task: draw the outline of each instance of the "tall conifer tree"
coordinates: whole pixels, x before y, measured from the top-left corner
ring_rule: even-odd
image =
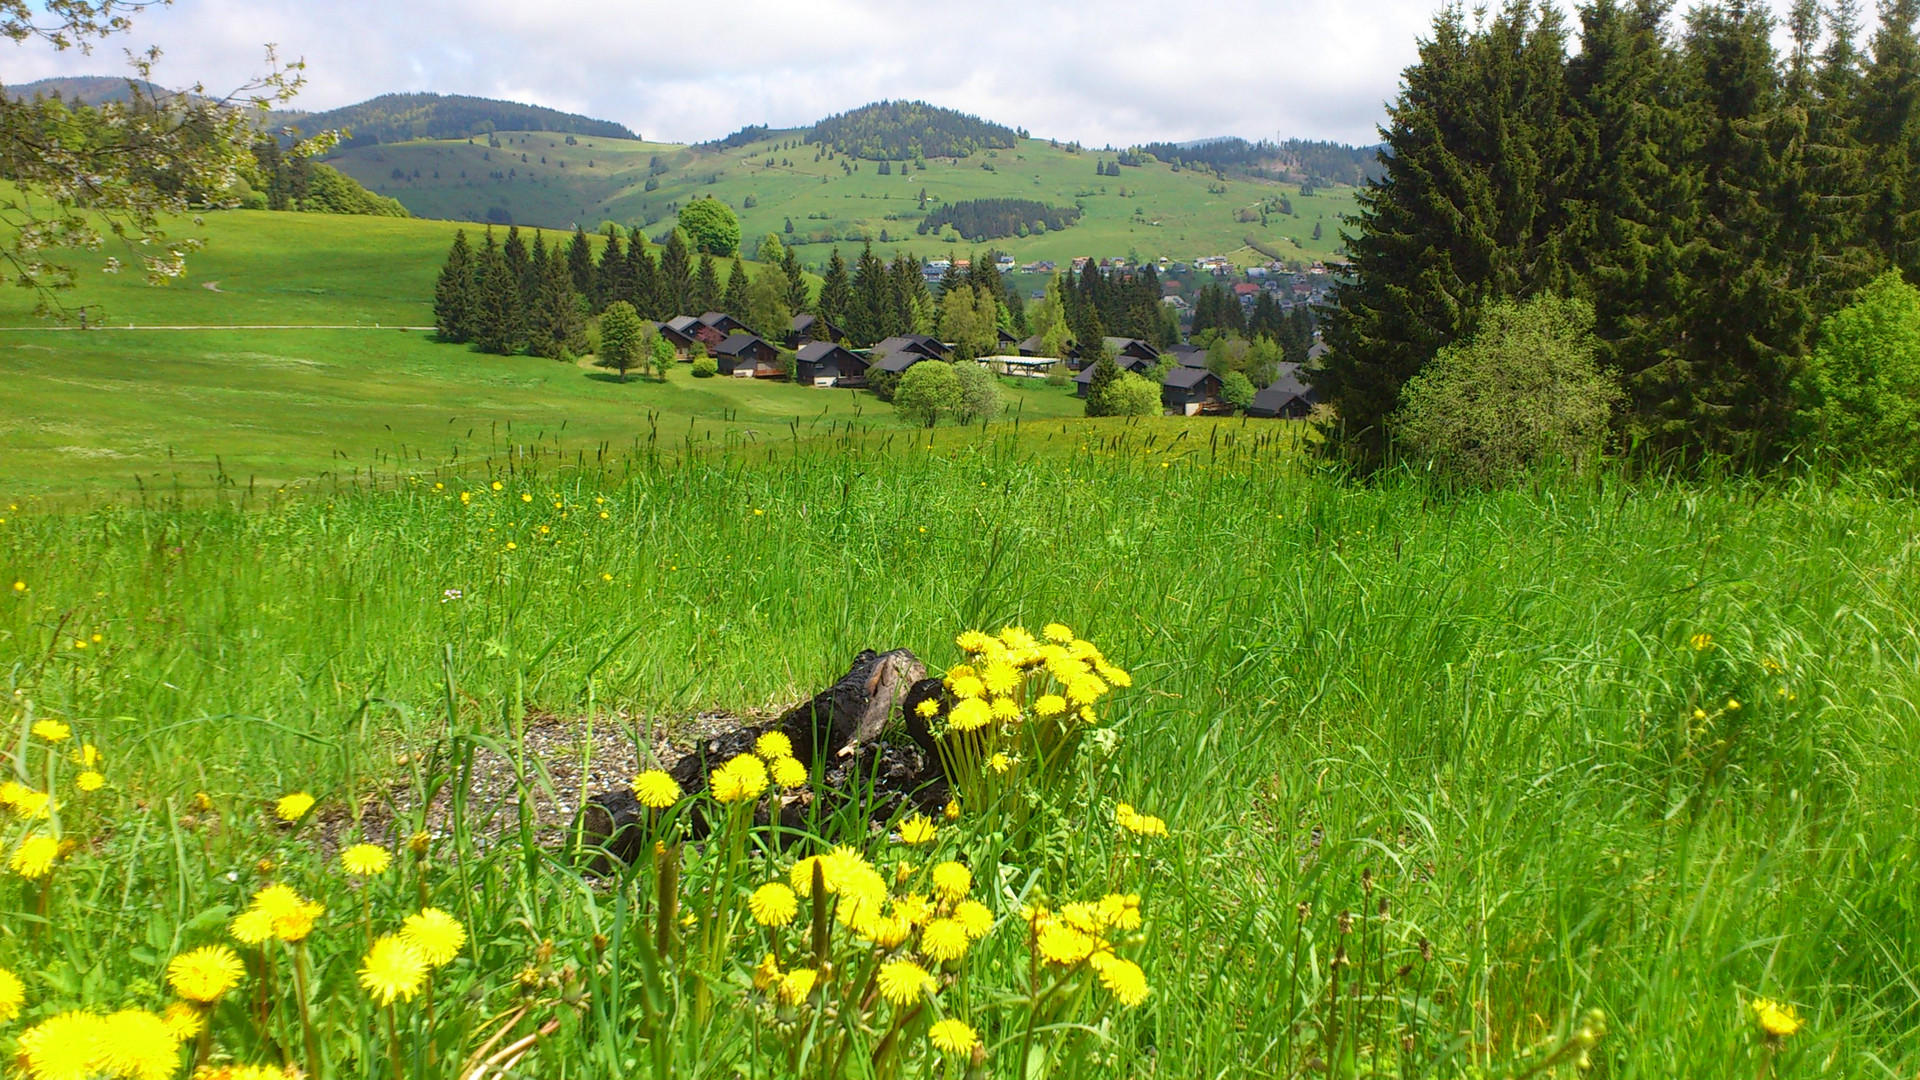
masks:
[[[850,333],[849,319],[853,305],[852,287],[848,267],[836,246],[831,253],[815,309],[821,315]]]
[[[658,265],[644,237],[636,232],[628,248],[626,276],[630,302],[643,319],[663,321],[676,313],[667,311],[663,301]]]
[[[472,338],[475,301],[474,259],[463,229],[458,231],[437,282],[435,292],[435,323],[440,340],[463,344]]]
[[[520,348],[525,338],[524,311],[519,291],[519,280],[489,230],[482,250],[478,256],[475,277],[475,297],[474,340],[484,352],[510,355]]]
[[[693,307],[693,273],[690,250],[682,233],[676,228],[670,235],[664,247],[659,266],[659,303],[664,312],[661,319],[668,319],[681,315],[699,315],[705,312],[689,310]]]
[[[591,297],[594,292],[595,265],[590,239],[579,226],[567,247],[566,258],[574,289],[577,295]]]
[[[700,257],[698,269],[693,281],[690,299],[692,313],[701,315],[718,310],[721,299],[721,287],[717,277],[714,256],[703,252]]]
[[[805,272],[792,245],[783,245],[781,268],[786,278],[788,291],[787,298],[789,308],[796,316],[810,310],[812,300],[805,276]]]
[[[727,283],[722,296],[720,309],[740,320],[747,320],[750,306],[748,273],[741,257],[737,255],[733,259]]]
[[[1920,20],[1920,0],[1881,0],[1879,26],[1869,45],[1871,57],[1858,98],[1858,133],[1867,150],[1873,186],[1867,212],[1867,232],[1879,246],[1884,260],[1900,268],[1909,280],[1920,280],[1920,40],[1916,40],[1916,20]]]
[[[609,224],[605,233],[605,239],[595,277],[593,292],[594,308],[602,311],[609,305],[625,298],[627,290],[625,259],[619,232],[615,226]]]

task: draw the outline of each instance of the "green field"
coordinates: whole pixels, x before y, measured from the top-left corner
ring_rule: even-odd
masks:
[[[15,511],[1,531],[0,652],[26,777],[68,793],[73,768],[24,733],[29,719],[58,718],[104,753],[104,790],[67,796],[59,827],[82,842],[45,881],[0,889],[8,927],[32,927],[41,903],[60,933],[0,935],[0,965],[26,976],[29,1024],[71,1007],[160,1009],[168,957],[231,939],[226,922],[270,880],[327,906],[302,946],[245,947],[247,979],[214,1013],[214,1052],[247,1062],[320,1062],[335,1075],[445,1077],[499,1025],[533,1045],[523,1076],[947,1076],[927,1038],[934,1008],[977,1029],[993,1075],[1085,1077],[1909,1077],[1920,1064],[1920,922],[1913,917],[1920,689],[1913,503],[1827,484],[1666,486],[1604,477],[1455,500],[1403,481],[1362,488],[1312,474],[1248,427],[1085,422],[947,436],[934,452],[872,436],[664,463],[498,455],[487,477],[434,473],[301,495],[57,513]],[[874,961],[826,911],[835,1015],[755,989],[748,968],[771,947],[783,970],[808,963],[806,924],[768,933],[747,920],[745,896],[815,847],[753,828],[739,842],[674,847],[688,919],[682,939],[660,930],[654,861],[611,883],[578,877],[552,832],[582,795],[624,783],[659,733],[792,703],[840,673],[859,647],[911,646],[937,667],[957,661],[956,630],[1059,619],[1134,673],[1060,781],[1012,788],[1036,801],[967,807],[931,849],[913,850],[842,817],[806,827],[920,883],[931,860],[962,859],[996,924],[913,1010],[861,991]],[[1073,970],[1029,961],[1024,906],[1137,892],[1145,923],[1115,942],[1152,990],[1132,1009]],[[456,915],[471,934],[425,997],[380,1009],[355,981],[369,934],[389,931],[423,899]],[[390,847],[429,825],[427,855],[361,887],[342,878],[334,852],[355,838]],[[426,794],[471,768],[484,777],[452,819],[422,817]],[[1806,1029],[1769,1042],[1748,1006],[1761,997],[1792,1004]],[[1165,819],[1170,837],[1146,841],[1113,827],[1120,802]],[[270,826],[274,799],[301,790],[320,802],[300,829]],[[1584,1075],[1568,1043],[1592,1008],[1608,1018]]]
[[[793,220],[798,240],[816,233],[836,240],[800,244],[799,255],[809,267],[823,266],[836,245],[848,256],[868,236],[884,254],[902,250],[926,257],[980,245],[916,234],[922,189],[932,205],[978,198],[1012,198],[1085,208],[1080,224],[1059,232],[992,242],[1023,263],[1050,259],[1062,265],[1076,256],[1190,259],[1227,254],[1243,265],[1266,260],[1247,239],[1307,262],[1338,254],[1340,219],[1354,209],[1352,188],[1327,188],[1303,197],[1297,186],[1250,180],[1217,181],[1213,176],[1156,163],[1102,178],[1094,166],[1115,156],[1088,150],[1075,154],[1042,140],[1024,139],[1013,149],[984,151],[966,159],[934,159],[923,172],[895,163],[892,175],[879,176],[877,162],[863,161],[849,174],[839,159],[814,161],[814,146],[796,145],[804,132],[784,130],[754,144],[729,150],[604,139],[583,139],[574,147],[547,133],[498,133],[502,148],[488,148],[486,139],[431,141],[359,147],[329,162],[375,191],[398,199],[418,216],[481,221],[495,207],[522,224],[593,229],[600,222],[647,223],[650,235],[666,229],[670,206],[711,195],[736,208],[749,243]],[[1238,213],[1284,195],[1296,214],[1242,222]],[[653,192],[643,190],[656,157],[666,169]]]
[[[128,275],[83,274],[84,286],[63,298],[69,308],[87,307],[92,325],[123,329],[54,330],[32,318],[30,296],[16,291],[0,301],[0,367],[9,405],[0,415],[0,452],[9,464],[0,496],[133,488],[136,482],[164,487],[269,484],[375,468],[424,467],[530,442],[590,454],[642,440],[761,443],[845,426],[896,427],[892,407],[867,394],[727,379],[695,380],[683,365],[663,385],[641,377],[619,384],[606,371],[533,358],[488,356],[397,327],[429,326],[432,282],[456,227],[450,223],[236,211],[206,216],[207,249],[192,258],[187,280],[159,289]],[[1070,389],[1008,379],[1008,415],[1033,419],[1080,414]],[[232,327],[280,325],[362,327],[336,330],[125,330],[126,325]]]

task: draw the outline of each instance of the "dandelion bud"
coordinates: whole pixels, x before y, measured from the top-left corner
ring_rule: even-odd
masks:
[[[272,875],[276,867],[274,861],[268,858],[261,858],[256,864],[255,868],[256,872],[262,876],[268,876]]]
[[[195,810],[203,812],[211,811],[213,808],[213,803],[209,794],[203,791],[195,794],[192,801],[193,806]]]
[[[1584,1049],[1578,1056],[1574,1063],[1576,1070],[1583,1072],[1590,1070],[1592,1066],[1590,1055]]]
[[[417,859],[424,859],[430,850],[431,839],[428,832],[423,830],[413,833],[408,842],[408,848]]]

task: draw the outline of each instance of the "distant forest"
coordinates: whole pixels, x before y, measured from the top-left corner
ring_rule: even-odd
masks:
[[[329,129],[348,131],[348,137],[342,140],[341,149],[419,139],[460,139],[502,131],[537,131],[605,138],[638,139],[636,134],[623,125],[530,105],[467,96],[421,93],[384,95],[359,104],[307,116],[300,121],[300,128],[308,134]]]
[[[812,127],[806,141],[828,145],[846,155],[872,160],[908,160],[920,157],[964,157],[984,149],[1013,148],[1020,132],[973,116],[919,102],[882,102],[826,118]]]
[[[950,224],[966,239],[973,242],[1027,235],[1031,233],[1063,230],[1077,223],[1082,213],[1078,207],[1053,207],[1036,201],[1007,199],[966,200],[944,205],[930,212],[917,228],[921,234],[935,233]]]
[[[1339,143],[1293,139],[1277,143],[1265,140],[1255,143],[1235,136],[1198,144],[1150,143],[1137,148],[1162,161],[1201,164],[1222,170],[1233,169],[1257,177],[1305,183],[1357,186],[1382,174],[1377,146],[1355,147]]]
[[[710,142],[702,145],[716,149],[725,150],[749,145],[767,138],[770,133],[769,125],[762,124],[747,126],[721,139]]]

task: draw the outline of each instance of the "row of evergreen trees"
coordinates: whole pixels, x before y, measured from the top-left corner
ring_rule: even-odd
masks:
[[[1137,268],[1115,267],[1103,272],[1096,260],[1088,259],[1078,276],[1070,267],[1062,276],[1060,295],[1065,309],[1065,321],[1074,341],[1084,346],[1110,336],[1137,338],[1163,348],[1179,341],[1178,325],[1162,303],[1162,289],[1157,271],[1151,263]]]
[[[1858,0],[1795,0],[1786,24],[1790,46],[1776,51],[1773,15],[1757,1],[1710,0],[1674,21],[1669,0],[1585,0],[1574,31],[1548,6],[1511,0],[1492,17],[1471,27],[1457,5],[1439,15],[1389,114],[1385,175],[1364,190],[1350,243],[1353,277],[1337,291],[1325,334],[1333,352],[1315,385],[1336,412],[1332,444],[1362,466],[1380,462],[1390,449],[1385,420],[1399,406],[1402,387],[1443,347],[1473,333],[1478,314],[1500,298],[1559,293],[1592,302],[1603,360],[1626,390],[1623,437],[1687,455],[1715,453],[1758,464],[1784,454],[1794,436],[1795,379],[1820,320],[1886,266],[1920,274],[1920,0],[1881,0],[1878,27],[1863,50]]]
[[[1190,339],[1198,343],[1211,337],[1241,337],[1253,340],[1266,339],[1278,344],[1284,362],[1306,364],[1313,343],[1314,319],[1308,304],[1297,304],[1289,311],[1283,309],[1273,295],[1263,290],[1257,296],[1250,312],[1244,311],[1238,299],[1223,286],[1216,283],[1204,284],[1196,297],[1193,320],[1189,333]]]

